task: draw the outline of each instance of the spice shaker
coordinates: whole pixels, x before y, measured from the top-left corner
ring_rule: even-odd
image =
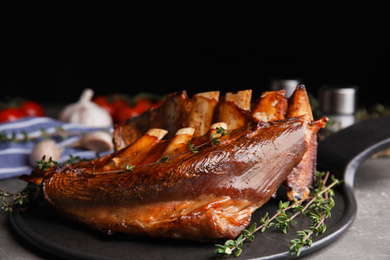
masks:
[[[357,86],[349,85],[323,85],[319,90],[319,98],[321,114],[328,117],[329,121],[327,124],[327,129],[331,132],[336,132],[342,129],[352,125],[355,123],[355,113],[357,101]]]
[[[299,79],[272,79],[270,85],[270,89],[273,90],[286,90],[286,97],[288,98],[292,95],[295,90],[297,86],[297,85],[301,83]]]

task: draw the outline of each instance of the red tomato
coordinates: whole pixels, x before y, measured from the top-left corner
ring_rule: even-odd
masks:
[[[136,105],[134,109],[140,114],[151,108],[153,105],[152,101],[148,100],[150,99],[143,98],[139,98],[136,103]]]
[[[123,106],[117,108],[114,115],[114,122],[119,123],[125,123],[128,118],[139,115],[135,109],[128,106]]]
[[[14,121],[24,117],[25,115],[21,110],[14,108],[7,108],[5,109],[0,111],[0,123],[11,121]]]
[[[119,98],[117,99],[115,99],[113,103],[112,103],[115,109],[115,110],[121,107],[127,107],[128,105],[127,101],[123,99]]]
[[[104,96],[95,96],[97,97],[93,98],[93,102],[94,102],[98,105],[104,109],[110,114],[112,118],[114,117],[115,109],[115,108],[113,104],[108,102],[107,98]]]
[[[20,109],[25,115],[26,116],[36,116],[40,117],[44,116],[44,111],[41,105],[38,103],[34,101],[26,101],[21,105]]]

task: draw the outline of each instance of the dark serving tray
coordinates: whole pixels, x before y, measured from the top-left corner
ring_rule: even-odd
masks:
[[[135,237],[130,238],[126,235],[120,234],[107,237],[78,224],[69,221],[58,215],[40,200],[28,210],[23,212],[17,208],[9,214],[12,226],[20,237],[35,247],[51,255],[56,259],[92,259],[96,260],[123,259],[215,259],[215,246],[211,243],[200,243],[162,239],[142,238]],[[353,192],[353,183],[356,170],[363,161],[378,151],[390,146],[390,117],[372,119],[361,122],[328,137],[318,145],[318,170],[328,170],[338,178],[344,180],[343,184],[335,188],[335,206],[332,210],[332,217],[326,220],[327,230],[324,234],[313,237],[312,247],[303,249],[301,255],[309,254],[331,243],[350,227],[356,217],[357,207]],[[296,231],[307,229],[310,225],[309,218],[300,216],[286,235],[272,228],[263,233],[257,232],[254,241],[250,243],[245,243],[240,259],[290,259],[296,257],[289,254],[290,240],[297,238]],[[270,201],[252,215],[252,221],[257,221],[268,212],[272,215],[278,208],[279,200],[285,200],[284,193],[281,189],[277,198]]]

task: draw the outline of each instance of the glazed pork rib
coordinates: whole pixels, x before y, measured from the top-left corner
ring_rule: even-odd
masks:
[[[326,118],[313,122],[308,114],[281,120],[263,120],[271,116],[259,109],[246,118],[244,124],[235,124],[240,120],[234,120],[243,114],[250,115],[249,109],[244,111],[240,108],[235,116],[231,119],[236,128],[218,140],[221,142],[217,145],[208,142],[218,126],[229,128],[228,124],[224,122],[213,123],[205,134],[195,137],[196,126],[177,129],[171,137],[164,139],[169,133],[162,129],[154,128],[144,133],[138,129],[141,137],[129,145],[109,155],[75,165],[60,165],[47,170],[35,169],[31,174],[21,179],[41,185],[45,200],[66,216],[106,233],[121,232],[137,235],[205,241],[234,238],[250,223],[252,213],[267,202],[291,172],[302,160],[310,145],[310,138],[327,122]],[[199,148],[193,153],[186,144],[189,140]],[[186,122],[187,115],[183,113],[175,123]],[[233,106],[238,100],[234,101],[224,100],[224,102]],[[191,104],[184,104],[188,111],[192,111]],[[215,114],[222,103],[214,106]],[[128,165],[134,166],[128,171]],[[161,161],[162,157],[169,158]]]

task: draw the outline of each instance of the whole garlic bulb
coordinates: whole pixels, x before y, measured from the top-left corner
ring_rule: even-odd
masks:
[[[110,115],[107,111],[95,104],[92,100],[94,93],[92,89],[85,89],[82,94],[78,102],[71,104],[67,106],[61,111],[59,115],[59,119],[63,121],[72,123],[81,124],[90,127],[110,127],[113,123],[112,119]]]

